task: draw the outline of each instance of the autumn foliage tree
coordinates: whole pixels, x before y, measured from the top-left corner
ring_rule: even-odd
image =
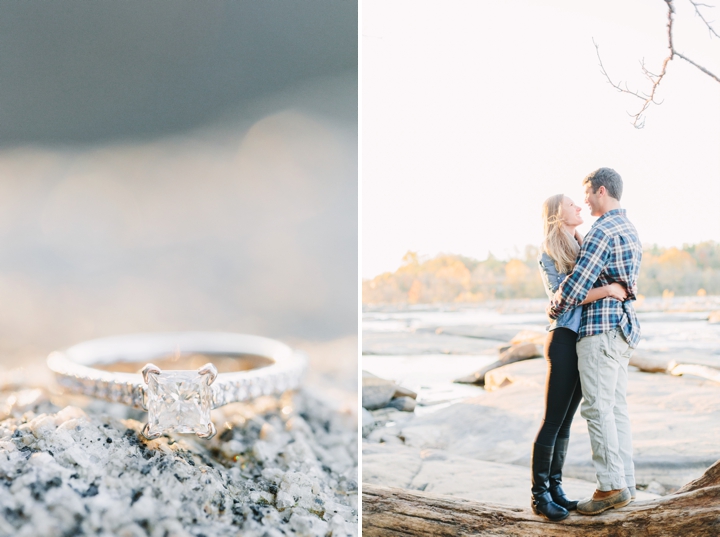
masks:
[[[441,255],[421,262],[416,253],[408,252],[403,259],[403,265],[394,273],[385,273],[371,280],[363,281],[363,303],[369,304],[390,303],[401,303],[476,302],[498,298],[536,298],[545,296],[537,266],[537,250],[531,249],[523,259],[513,259],[509,261],[501,261],[491,256],[483,261],[456,255]]]
[[[395,273],[385,273],[363,283],[363,304],[399,304],[477,302],[495,299],[544,298],[545,294],[537,262],[537,248],[527,247],[523,255],[504,261],[491,256],[482,261],[458,255],[441,255],[422,261],[416,253],[410,251],[403,259],[402,265]],[[720,244],[710,241],[680,248],[661,248],[654,246],[645,248],[638,285],[640,294],[646,296],[694,295],[703,294],[720,295]]]

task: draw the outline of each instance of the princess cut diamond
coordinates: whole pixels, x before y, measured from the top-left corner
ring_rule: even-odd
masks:
[[[197,371],[190,371],[172,370],[148,375],[147,403],[148,411],[148,437],[155,437],[170,431],[208,435],[213,429],[210,419],[210,411],[212,404],[212,391],[206,376],[201,374]]]

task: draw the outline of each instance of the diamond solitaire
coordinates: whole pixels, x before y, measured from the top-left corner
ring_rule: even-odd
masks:
[[[142,431],[144,438],[153,439],[168,433],[195,434],[201,438],[209,439],[217,433],[211,419],[211,410],[230,403],[246,401],[261,396],[273,396],[299,387],[308,361],[304,355],[277,341],[257,336],[230,333],[189,332],[185,333],[143,334],[107,338],[83,342],[64,351],[50,353],[47,366],[55,373],[58,383],[67,390],[113,402],[118,402],[148,411],[148,420]]]
[[[210,438],[216,434],[216,430],[210,419],[210,411],[212,407],[212,392],[210,386],[217,376],[217,369],[210,362],[197,371],[175,371],[163,372],[156,366],[149,364],[144,367],[142,373],[147,386],[147,398],[148,422],[143,430],[143,435],[149,439],[154,439],[169,431],[176,431],[180,433],[194,433],[203,438]]]

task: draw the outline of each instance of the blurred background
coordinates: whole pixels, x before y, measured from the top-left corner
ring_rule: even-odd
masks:
[[[49,352],[89,338],[140,331],[221,330],[252,333],[281,339],[308,350],[323,374],[340,377],[346,390],[356,391],[357,343],[357,4],[349,1],[311,0],[303,2],[193,1],[91,3],[67,0],[60,3],[34,2],[0,4],[0,364],[6,367],[41,363]]]
[[[526,246],[537,248],[542,240],[541,205],[550,196],[561,192],[583,206],[583,235],[594,221],[584,206],[583,177],[603,165],[617,170],[626,182],[621,201],[648,251],[657,258],[670,250],[667,261],[707,268],[705,261],[683,245],[720,244],[720,218],[715,204],[720,195],[720,105],[718,81],[678,57],[671,61],[656,95],[657,103],[646,110],[644,128],[636,129],[631,122],[644,101],[614,89],[601,72],[599,57],[612,80],[644,93],[652,88],[641,67],[641,60],[650,72],[659,73],[668,54],[668,4],[662,0],[583,2],[564,0],[488,2],[413,0],[368,0],[363,3],[363,278],[371,279],[405,265],[403,258],[408,251],[417,253],[421,262],[449,253],[480,261],[525,261]],[[720,40],[708,30],[691,2],[674,2],[673,42],[679,51],[717,76],[720,71]],[[696,7],[720,32],[720,4],[711,2]],[[688,288],[662,286],[678,294],[698,291],[704,284]]]

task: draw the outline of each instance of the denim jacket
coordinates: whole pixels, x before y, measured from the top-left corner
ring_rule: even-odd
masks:
[[[546,253],[542,252],[538,259],[541,274],[547,295],[551,299],[567,275],[559,273],[552,258]],[[580,327],[582,314],[582,306],[577,306],[567,311],[546,327],[549,332],[560,327],[567,328],[577,333]]]

